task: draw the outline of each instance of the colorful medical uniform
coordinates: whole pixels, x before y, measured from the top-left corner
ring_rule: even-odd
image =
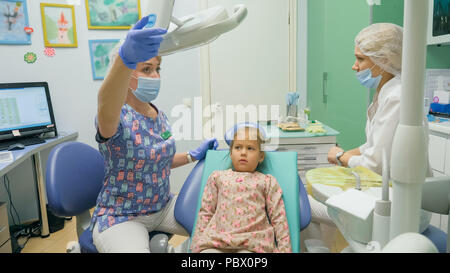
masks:
[[[266,175],[259,172],[237,172],[229,169],[220,171],[214,171],[209,177],[203,193],[201,207],[197,218],[197,222],[191,248],[193,252],[200,252],[206,249],[244,249],[254,252],[292,252],[289,230],[284,203],[282,197],[282,191],[276,179],[271,175]]]
[[[100,233],[114,225],[128,221],[138,216],[147,215],[162,209],[171,198],[169,178],[172,161],[176,151],[174,138],[169,133],[171,129],[167,117],[162,111],[158,111],[157,117],[153,119],[137,112],[130,105],[126,104],[122,107],[118,129],[115,135],[104,142],[99,141],[99,151],[104,156],[105,172],[105,177],[103,186],[97,199],[97,204],[91,222],[91,231],[97,220]]]

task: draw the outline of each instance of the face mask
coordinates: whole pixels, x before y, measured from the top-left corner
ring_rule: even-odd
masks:
[[[375,78],[372,77],[372,74],[371,69],[366,69],[356,73],[356,76],[360,83],[364,86],[368,88],[371,88],[376,89],[381,81],[382,77],[381,74]]]
[[[138,84],[137,89],[133,91],[134,94],[140,101],[145,102],[150,102],[156,99],[158,95],[160,88],[160,78],[155,78],[139,77],[138,80]]]

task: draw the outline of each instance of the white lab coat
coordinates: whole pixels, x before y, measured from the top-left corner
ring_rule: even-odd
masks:
[[[366,138],[366,142],[359,147],[361,155],[351,157],[348,163],[349,167],[363,166],[381,175],[382,173],[382,154],[383,148],[386,152],[387,158],[390,159],[393,140],[396,129],[399,123],[400,114],[401,81],[400,77],[394,77],[383,86],[378,94],[375,94],[373,101],[369,107],[367,113],[367,121],[365,130]],[[428,145],[428,122],[424,122],[425,135],[426,135]],[[429,170],[427,176],[431,176]],[[426,154],[428,163],[428,153],[427,156]]]

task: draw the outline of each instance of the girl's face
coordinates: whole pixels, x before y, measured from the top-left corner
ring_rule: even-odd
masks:
[[[236,135],[234,139],[232,149],[231,147],[230,155],[234,169],[235,171],[242,172],[254,172],[259,164],[264,160],[264,153],[260,149],[260,145],[255,131],[245,129],[247,130],[239,130]]]

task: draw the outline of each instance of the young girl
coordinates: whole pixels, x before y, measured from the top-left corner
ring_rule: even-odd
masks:
[[[192,252],[220,252],[224,253],[245,252],[292,252],[289,232],[284,203],[282,197],[282,191],[276,179],[271,175],[266,175],[256,171],[257,165],[264,160],[264,154],[261,150],[262,141],[258,129],[253,127],[244,127],[237,130],[230,146],[230,155],[233,169],[214,171],[209,177],[205,188],[194,234],[191,245]]]

